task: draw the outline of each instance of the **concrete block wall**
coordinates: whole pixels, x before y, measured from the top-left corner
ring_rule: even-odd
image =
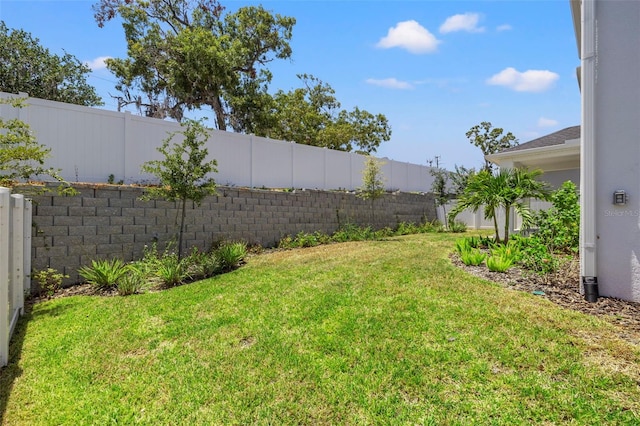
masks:
[[[302,231],[331,233],[347,222],[359,225],[371,225],[375,228],[392,227],[403,221],[416,223],[437,218],[432,194],[395,193],[387,194],[374,202],[372,215],[371,202],[358,198],[354,193],[311,190],[287,192],[229,187],[219,187],[217,195],[206,198],[199,207],[187,202],[184,247],[188,250],[192,248],[207,249],[215,242],[223,240],[239,240],[268,247],[274,246],[284,235],[294,235]],[[98,258],[119,258],[127,261],[141,258],[145,246],[157,242],[161,250],[170,240],[177,240],[177,203],[160,200],[143,201],[144,188],[133,186],[74,184],[80,194],[72,197],[59,196],[53,192],[33,197],[32,269],[36,270],[52,267],[70,276],[66,284],[81,281],[76,269]]]

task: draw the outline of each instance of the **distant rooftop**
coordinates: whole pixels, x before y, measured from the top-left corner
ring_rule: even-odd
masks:
[[[530,141],[501,151],[500,154],[510,152],[525,150],[536,148],[540,148],[564,144],[566,141],[580,138],[580,125],[569,127],[539,138]]]

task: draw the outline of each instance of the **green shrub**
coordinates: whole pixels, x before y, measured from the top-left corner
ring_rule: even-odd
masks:
[[[49,268],[37,271],[32,274],[33,278],[37,280],[39,284],[39,296],[45,295],[49,298],[53,296],[58,289],[60,289],[62,282],[64,278],[69,278],[69,276],[58,272],[55,268]]]
[[[454,221],[456,222],[451,223],[449,227],[449,231],[455,233],[463,233],[467,231],[467,226],[464,222],[458,221]]]
[[[247,252],[246,244],[241,242],[228,242],[223,244],[215,250],[214,254],[220,265],[221,271],[226,272],[237,268],[246,256]]]
[[[551,197],[552,207],[546,210],[540,211],[535,214],[533,221],[533,226],[537,229],[535,235],[553,252],[561,252],[568,253],[577,252],[579,244],[580,214],[579,197],[574,183],[567,181],[557,190],[552,193]]]
[[[496,255],[492,255],[487,258],[486,261],[487,266],[490,271],[503,273],[507,271],[513,264],[513,258],[509,257],[505,257]]]
[[[396,230],[396,235],[406,235],[419,233],[420,229],[421,228],[417,225],[411,222],[400,222],[397,227]]]
[[[91,266],[85,266],[78,269],[79,274],[89,283],[101,290],[107,290],[115,288],[121,277],[126,274],[129,270],[128,266],[120,259],[115,258],[110,260],[93,260]]]
[[[477,249],[471,249],[462,253],[461,254],[461,258],[464,264],[468,266],[477,266],[483,263],[486,257],[486,254]]]
[[[552,273],[557,271],[559,264],[558,260],[543,242],[536,236],[532,236],[530,237],[520,237],[516,239],[520,254],[519,261],[523,268],[541,275]]]

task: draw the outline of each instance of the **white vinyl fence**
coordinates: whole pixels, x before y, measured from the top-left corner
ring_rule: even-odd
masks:
[[[30,293],[31,243],[31,224],[32,212],[31,201],[18,194],[11,194],[9,189],[0,187],[0,366],[7,366],[9,358],[9,342],[16,324],[23,311],[25,293]]]
[[[61,175],[70,182],[103,183],[112,174],[116,182],[121,180],[125,183],[139,183],[147,181],[153,177],[141,173],[140,167],[145,161],[162,159],[156,149],[169,134],[182,129],[178,123],[135,115],[32,98],[27,98],[27,108],[15,109],[7,105],[0,105],[1,116],[8,118],[18,118],[30,125],[39,143],[51,148],[51,156],[46,165],[61,169]],[[214,177],[219,184],[232,186],[278,188],[341,189],[353,190],[362,185],[362,173],[366,156],[243,134],[212,130],[207,145],[209,156],[218,161],[218,172]],[[430,192],[433,178],[429,172],[431,167],[383,159],[385,163],[382,169],[387,189],[408,192]],[[0,92],[0,97],[16,96]]]

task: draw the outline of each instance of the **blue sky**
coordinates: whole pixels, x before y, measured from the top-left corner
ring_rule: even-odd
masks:
[[[292,41],[292,60],[273,62],[269,67],[274,75],[271,90],[299,88],[297,73],[313,74],[333,87],[344,109],[355,107],[387,115],[392,129],[392,139],[380,147],[377,156],[420,164],[439,155],[440,165],[452,170],[455,164],[476,168],[483,162],[480,150],[469,143],[464,134],[474,125],[486,120],[513,133],[522,143],[580,122],[580,97],[575,71],[579,61],[568,0],[502,1],[382,1],[222,1],[229,11],[248,4],[261,4],[272,12],[297,18]],[[29,32],[54,53],[62,53],[63,49],[91,65],[93,70],[89,81],[103,98],[106,109],[116,109],[116,103],[108,94],[115,94],[115,78],[101,64],[100,57],[126,57],[126,45],[121,25],[113,20],[100,29],[93,19],[92,0],[0,0],[0,18],[11,28],[21,28]]]

